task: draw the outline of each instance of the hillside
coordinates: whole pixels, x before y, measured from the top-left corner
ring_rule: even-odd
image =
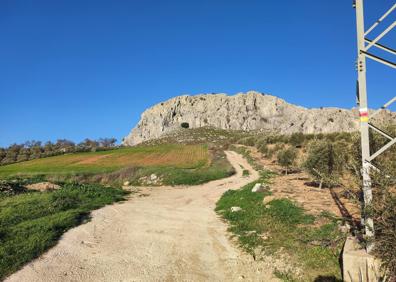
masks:
[[[159,144],[148,146],[139,146],[131,148],[121,148],[112,150],[96,152],[76,153],[38,159],[8,165],[0,167],[0,179],[6,179],[18,177],[23,178],[43,178],[47,180],[60,181],[70,180],[108,184],[122,184],[125,180],[137,185],[142,184],[158,185],[163,184],[197,184],[225,177],[234,173],[229,163],[224,160],[224,152],[210,149],[205,145]],[[155,173],[154,179],[149,178]]]
[[[358,130],[357,111],[335,108],[309,109],[291,104],[277,97],[252,91],[245,93],[241,93],[231,96],[224,94],[205,94],[193,96],[179,96],[151,107],[143,113],[139,122],[129,135],[123,139],[123,144],[132,146],[153,139],[168,135],[184,126],[190,128],[211,127],[228,130],[257,131],[269,131],[280,134],[288,134],[300,132],[305,134],[320,133],[349,132]],[[388,111],[383,111],[376,120],[396,120],[396,114]]]

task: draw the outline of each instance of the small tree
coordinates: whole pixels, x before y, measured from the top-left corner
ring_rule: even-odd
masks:
[[[280,151],[277,155],[277,159],[279,164],[283,167],[285,168],[286,175],[288,174],[288,170],[293,166],[294,166],[296,160],[297,154],[297,150],[294,148],[290,148],[292,147],[285,149]]]
[[[340,142],[338,143],[333,143],[326,140],[316,140],[310,143],[307,159],[304,164],[304,166],[308,172],[315,180],[319,182],[319,187],[322,188],[322,185],[333,186],[339,182],[339,178],[342,173],[343,169],[343,165],[345,165],[346,159],[345,160],[346,154],[342,151],[346,148],[346,144]]]
[[[44,151],[44,156],[46,156],[46,157],[54,155],[55,151],[55,146],[51,141],[47,141],[49,142],[46,142],[43,149]]]

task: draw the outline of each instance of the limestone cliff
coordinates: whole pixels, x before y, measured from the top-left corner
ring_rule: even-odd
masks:
[[[182,95],[156,105],[148,109],[142,114],[141,119],[137,125],[123,141],[123,145],[135,145],[148,140],[155,139],[179,129],[183,123],[191,128],[207,126],[223,129],[252,131],[256,130],[276,132],[282,134],[289,134],[297,132],[308,133],[315,133],[348,132],[357,130],[359,125],[356,110],[350,110],[335,108],[310,109],[290,104],[283,100],[273,96],[252,91],[245,93],[241,93],[231,96],[224,94],[205,94],[192,96]],[[385,110],[380,116],[384,118],[396,119],[396,114]]]

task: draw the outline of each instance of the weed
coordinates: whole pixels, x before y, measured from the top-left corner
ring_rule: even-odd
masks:
[[[249,170],[244,169],[242,173],[242,176],[246,177],[250,175],[250,174]]]

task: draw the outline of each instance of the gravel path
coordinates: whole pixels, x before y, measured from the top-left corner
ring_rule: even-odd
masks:
[[[138,194],[132,195],[128,201],[105,207],[92,213],[92,220],[65,233],[57,245],[46,253],[10,277],[6,281],[117,281],[269,281],[276,280],[272,275],[272,269],[269,263],[254,261],[252,257],[241,252],[230,239],[226,231],[227,227],[214,212],[215,203],[226,190],[238,188],[257,179],[259,175],[242,156],[234,152],[226,152],[227,157],[238,173],[228,178],[207,183],[203,185],[187,187],[169,187],[145,188]],[[241,165],[251,173],[248,177],[243,177]]]

